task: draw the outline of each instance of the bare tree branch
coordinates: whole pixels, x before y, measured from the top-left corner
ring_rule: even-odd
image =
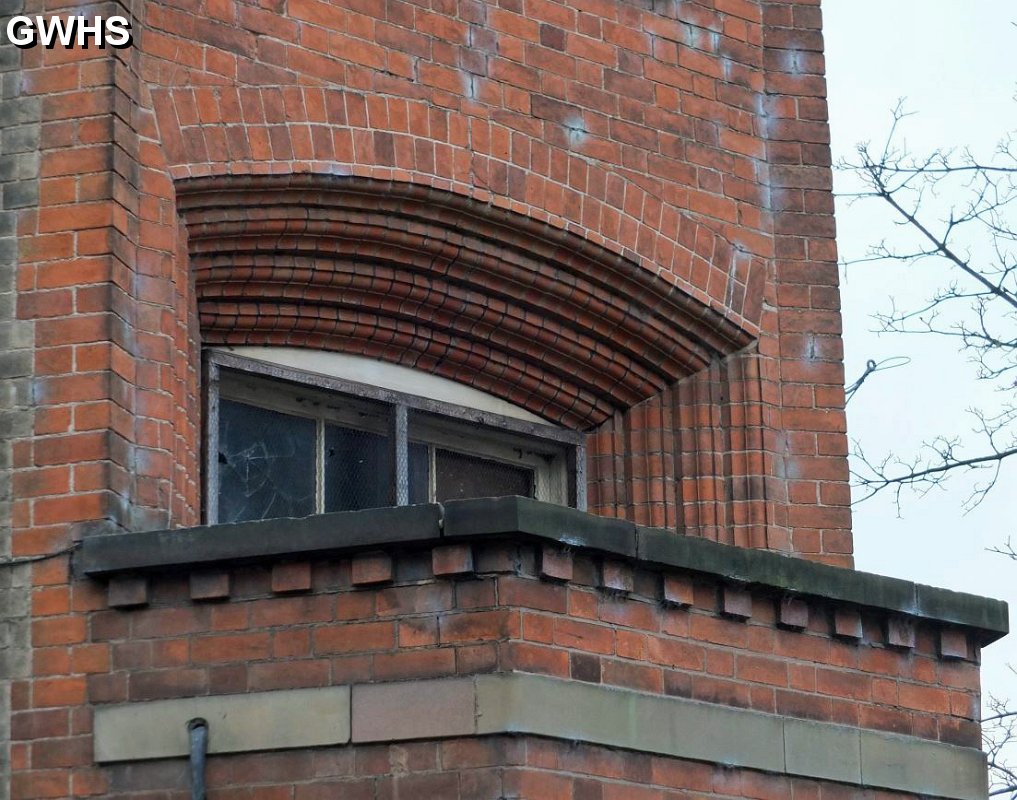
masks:
[[[1003,138],[991,159],[978,159],[969,152],[937,150],[921,157],[911,153],[901,143],[900,129],[908,115],[899,103],[893,114],[889,135],[880,149],[859,145],[856,162],[840,164],[860,178],[863,189],[847,196],[854,202],[872,199],[884,205],[899,233],[892,243],[880,242],[863,257],[843,262],[846,267],[890,262],[908,266],[931,290],[926,303],[900,308],[891,298],[890,309],[874,316],[881,332],[933,336],[955,345],[975,366],[975,380],[988,382],[997,392],[999,404],[994,410],[968,409],[975,423],[968,435],[935,433],[910,457],[889,453],[870,458],[856,442],[851,474],[863,500],[883,491],[892,492],[900,509],[901,493],[906,488],[922,495],[939,488],[952,476],[965,476],[971,485],[964,506],[970,511],[995,487],[1003,469],[1017,463],[1017,318],[1017,132]],[[1017,711],[1002,699],[988,697],[982,722],[983,742],[990,774],[989,797],[1017,800]],[[1017,562],[1017,547],[1009,540],[994,551]],[[868,361],[865,372],[847,390],[849,399],[876,367]]]
[[[1003,468],[1017,453],[1017,143],[1015,134],[1003,139],[991,160],[978,160],[971,153],[938,150],[921,157],[910,153],[900,143],[900,128],[909,115],[900,103],[893,112],[889,134],[879,150],[860,144],[856,161],[841,163],[841,168],[855,172],[863,188],[849,196],[855,201],[870,199],[884,203],[901,232],[903,245],[877,244],[866,257],[845,262],[847,266],[891,261],[913,267],[932,287],[937,276],[947,275],[944,285],[932,291],[927,301],[916,308],[900,308],[891,300],[890,310],[874,315],[881,331],[912,335],[932,335],[954,343],[976,367],[976,379],[992,382],[1000,393],[1001,408],[991,414],[973,408],[975,438],[941,434],[927,440],[916,456],[902,457],[892,454],[870,459],[857,445],[855,449],[854,481],[863,491],[861,500],[888,489],[899,501],[904,487],[924,495],[954,475],[963,474],[974,480],[964,506],[975,507],[996,484]],[[868,370],[849,390],[852,394],[872,370]]]

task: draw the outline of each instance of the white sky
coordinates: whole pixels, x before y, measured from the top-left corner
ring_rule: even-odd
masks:
[[[1013,55],[1017,45],[1017,8],[1011,0],[891,0],[823,0],[824,24],[834,159],[851,156],[858,141],[883,141],[889,126],[891,109],[902,96],[913,113],[904,130],[909,148],[920,153],[937,147],[970,146],[977,153],[990,153],[1005,132],[1017,129],[1017,73]],[[937,433],[967,433],[973,424],[964,409],[993,401],[992,394],[973,380],[974,370],[948,341],[874,334],[873,312],[887,309],[890,294],[905,303],[923,301],[940,284],[934,269],[873,265],[852,265],[842,283],[847,383],[861,375],[866,360],[905,355],[912,359],[910,366],[871,375],[849,406],[849,434],[874,455],[891,450],[906,454]],[[1017,607],[1017,564],[985,550],[1017,536],[1014,508],[1017,491],[1017,464],[1012,465],[1008,476],[978,509],[963,514],[967,483],[953,480],[948,490],[921,498],[905,493],[900,518],[889,494],[854,507],[856,565],[861,569],[1008,600],[1012,617]],[[838,200],[838,241],[842,259],[863,256],[867,246],[894,234],[876,201],[851,205]],[[984,651],[984,691],[1017,697],[1017,678],[1005,668],[1006,661],[1017,665],[1017,633]],[[850,175],[835,175],[837,192],[851,191]]]

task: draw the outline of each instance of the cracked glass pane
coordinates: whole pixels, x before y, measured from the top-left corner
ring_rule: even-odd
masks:
[[[315,513],[315,452],[316,424],[314,420],[222,399],[219,408],[219,522],[223,523],[283,517],[302,517]]]

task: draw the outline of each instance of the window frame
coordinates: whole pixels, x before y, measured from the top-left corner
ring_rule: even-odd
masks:
[[[565,458],[557,469],[564,472],[567,504],[584,511],[587,507],[585,434],[545,423],[533,422],[478,409],[260,360],[217,349],[204,350],[203,374],[205,409],[203,435],[204,450],[203,515],[206,525],[218,524],[219,444],[219,405],[223,390],[223,370],[251,376],[255,379],[281,381],[279,397],[285,397],[284,384],[292,384],[297,388],[349,398],[352,404],[361,399],[388,406],[388,433],[396,453],[407,452],[409,443],[418,439],[410,437],[409,411],[426,413],[423,424],[425,430],[438,431],[437,435],[422,441],[429,446],[429,458],[433,461],[435,448],[452,449],[471,455],[498,458],[489,454],[506,445],[498,437],[519,437],[537,448],[544,442],[547,449],[557,451]],[[462,425],[471,423],[490,429],[492,445],[477,449],[443,443],[463,436]],[[317,420],[319,435],[324,420],[330,418],[342,425],[341,414],[300,412],[296,400],[272,402],[271,397],[267,403],[260,399],[255,405]],[[395,457],[394,497],[396,506],[409,504],[409,476],[408,459]],[[534,469],[534,495],[546,494],[549,473]],[[323,472],[320,451],[316,456],[316,513],[319,513]],[[447,418],[449,427],[443,434],[440,430],[442,418]],[[246,400],[232,396],[227,387],[225,398],[242,402]],[[435,477],[432,463],[431,477],[432,487]]]

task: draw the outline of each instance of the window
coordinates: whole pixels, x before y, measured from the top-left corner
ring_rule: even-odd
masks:
[[[207,401],[206,518],[209,523],[223,523],[479,497],[518,495],[582,508],[585,504],[582,435],[547,424],[440,401],[218,351],[209,352],[206,369]]]

